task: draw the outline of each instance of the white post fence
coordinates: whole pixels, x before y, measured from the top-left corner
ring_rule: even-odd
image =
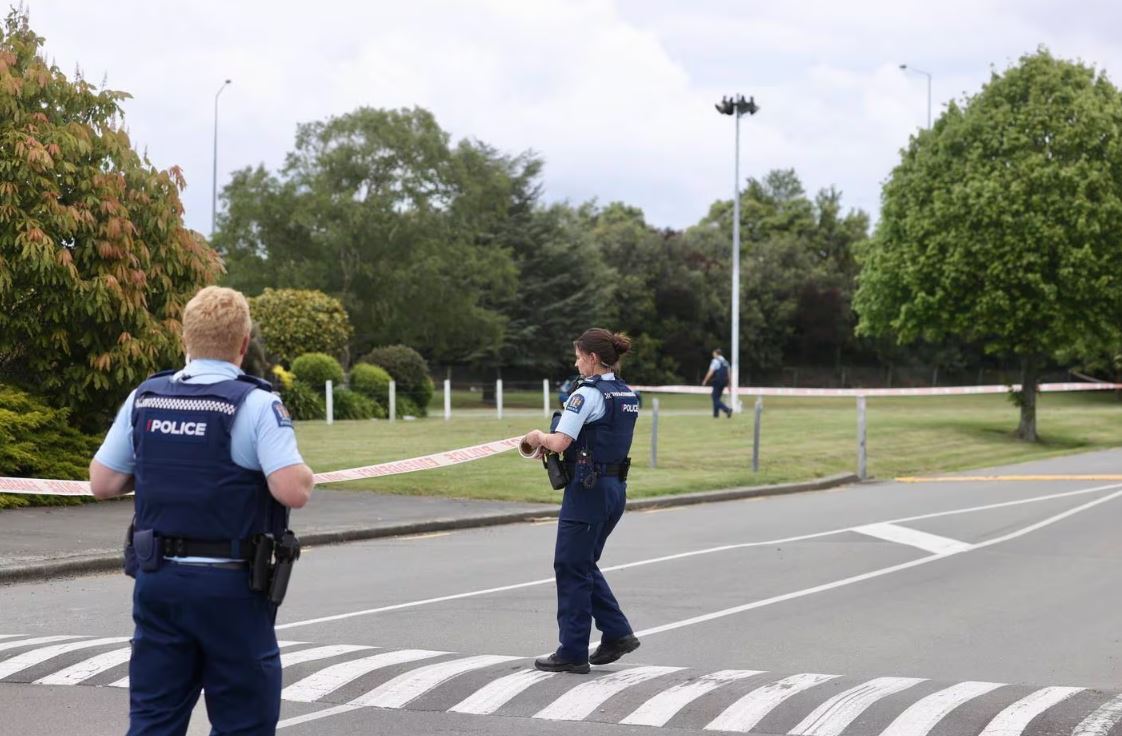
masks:
[[[396,421],[396,381],[391,379],[389,383],[388,396],[389,399],[388,414],[389,421],[393,422]]]
[[[867,425],[866,418],[866,397],[860,395],[857,399],[857,475],[860,480],[865,480],[867,477],[867,453],[866,430]]]
[[[496,382],[495,396],[497,413],[497,419],[502,420],[503,416],[503,384],[502,379],[498,379]]]
[[[752,465],[753,472],[759,472],[759,462],[761,435],[761,424],[763,409],[763,396],[758,396],[755,403],[754,422]]]
[[[444,379],[444,418],[446,422],[451,419],[451,383],[450,379]]]
[[[326,380],[325,385],[326,418],[326,423],[329,425],[333,424],[333,384],[332,380]]]
[[[543,389],[543,415],[547,418],[551,417],[550,404],[550,385],[548,379],[543,379],[542,385]]]
[[[659,398],[652,398],[652,420],[651,435],[650,458],[650,468],[657,468],[657,448],[658,436],[659,414]]]

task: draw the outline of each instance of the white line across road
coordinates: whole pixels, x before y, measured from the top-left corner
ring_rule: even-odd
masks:
[[[757,675],[765,672],[756,670],[722,670],[679,684],[652,697],[619,723],[631,725],[663,726],[686,706],[706,694],[729,683]]]
[[[321,670],[285,688],[281,694],[281,699],[300,702],[314,702],[360,677],[373,671],[401,664],[444,655],[449,652],[426,650],[401,650],[383,653],[341,663]]]
[[[351,705],[390,708],[399,708],[451,679],[467,672],[522,658],[520,657],[497,655],[479,655],[426,666],[401,675],[347,704]]]
[[[515,697],[537,683],[553,677],[558,673],[527,669],[516,672],[489,683],[456,705],[450,708],[450,712],[484,715],[493,713]]]
[[[129,661],[131,656],[131,647],[124,647],[95,656],[35,681],[34,684],[47,685],[76,685],[99,674]]]
[[[46,661],[57,656],[81,649],[92,648],[109,644],[117,644],[128,641],[129,637],[109,637],[55,645],[32,650],[0,662],[0,678],[6,677]]]
[[[1086,718],[1074,730],[1070,736],[1106,736],[1122,718],[1122,694],[1107,702]]]
[[[774,709],[792,697],[819,684],[835,679],[838,675],[811,673],[800,673],[762,686],[746,694],[727,708],[706,726],[704,730],[726,731],[742,733],[749,732]]]
[[[1056,704],[1084,690],[1084,688],[1070,687],[1047,687],[1034,692],[1009,706],[995,717],[978,736],[1019,736],[1033,719]]]
[[[655,678],[685,669],[678,667],[641,666],[603,676],[577,686],[534,715],[538,719],[569,721],[581,721],[610,698],[628,688]]]
[[[285,623],[275,626],[276,631],[417,607],[555,583],[554,576],[513,584],[493,587],[337,614]],[[855,531],[855,527],[845,527],[826,531],[770,540],[724,545],[630,562],[601,568],[602,572],[613,572],[704,555],[760,547],[764,547],[822,538]],[[1044,495],[1031,498],[929,513],[878,522],[884,524],[896,524],[955,515],[986,511],[1097,493],[1122,487],[1118,482],[1108,485]]]
[[[895,677],[883,677],[868,681],[836,695],[821,704],[789,732],[802,736],[838,736],[868,708],[883,698],[904,691],[926,680],[919,678]]]
[[[883,540],[910,546],[935,554],[959,552],[968,550],[971,545],[967,543],[895,524],[887,523],[880,523],[853,528],[855,532]]]
[[[82,637],[71,635],[55,635],[51,636],[44,636],[36,637],[15,641],[0,643],[0,651],[39,644],[77,639]]]
[[[354,652],[374,649],[377,647],[362,645],[326,645],[293,652],[282,653],[281,658],[282,669],[298,664],[330,658]]]
[[[1004,686],[1000,683],[968,681],[957,684],[924,697],[902,712],[879,736],[925,736],[941,721],[955,709],[969,701]]]

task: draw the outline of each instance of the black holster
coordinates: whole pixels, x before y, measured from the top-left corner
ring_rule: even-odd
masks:
[[[570,480],[569,473],[559,454],[550,452],[543,455],[542,461],[546,471],[551,487],[555,490],[562,490],[567,486]]]
[[[282,604],[286,594],[293,567],[300,556],[301,549],[299,540],[291,530],[286,530],[279,540],[275,544],[275,553],[276,561],[268,592],[268,600],[278,607]]]

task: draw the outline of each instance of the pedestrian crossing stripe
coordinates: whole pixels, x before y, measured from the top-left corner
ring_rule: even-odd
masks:
[[[532,669],[527,658],[508,655],[464,655],[446,651],[284,641],[279,643],[286,672],[282,700],[333,706],[279,722],[280,729],[367,708],[441,710],[453,713],[661,727],[685,726],[723,733],[749,733],[761,725],[766,732],[803,736],[924,736],[937,732],[968,736],[1108,736],[1122,720],[1122,694],[1065,686],[1031,687],[991,682],[938,683],[915,677],[879,677],[864,679],[817,673],[781,673],[747,669],[701,672],[681,667],[644,665],[599,667],[588,676],[542,672]],[[0,635],[0,683],[127,687],[127,637]]]

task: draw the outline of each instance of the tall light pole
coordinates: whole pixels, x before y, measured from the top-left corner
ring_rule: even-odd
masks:
[[[741,405],[738,394],[740,362],[739,358],[740,310],[740,251],[739,154],[740,142],[739,123],[742,115],[755,115],[759,108],[751,96],[746,100],[741,94],[734,98],[724,97],[715,107],[721,114],[734,116],[735,124],[734,195],[732,249],[732,260],[731,353],[731,395],[734,411],[741,412]]]
[[[909,71],[926,76],[927,80],[927,128],[930,129],[931,125],[931,90],[932,76],[929,72],[904,64],[900,64],[899,68],[905,71]]]
[[[212,238],[214,234],[216,222],[216,195],[217,173],[217,148],[218,126],[218,101],[219,97],[226,87],[231,84],[231,80],[227,78],[217,91],[214,100],[214,125],[213,148],[212,192],[212,220],[210,233]]]

